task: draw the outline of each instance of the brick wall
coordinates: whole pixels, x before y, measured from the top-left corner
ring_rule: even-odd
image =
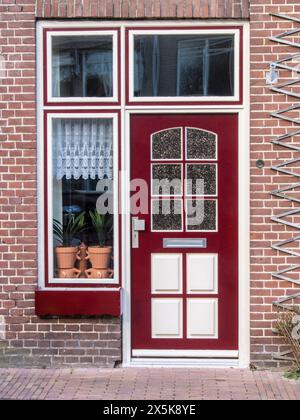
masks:
[[[36,101],[35,92],[36,88],[35,65],[35,0],[1,0],[0,5],[0,180],[0,316],[4,316],[7,327],[7,342],[0,342],[0,364],[44,365],[57,364],[85,364],[112,365],[120,359],[120,320],[112,318],[88,319],[60,319],[42,320],[34,317],[34,293],[37,283],[37,258],[36,157]]]
[[[55,319],[41,320],[34,316],[34,293],[37,283],[36,145],[35,78],[35,14],[40,17],[105,17],[126,18],[143,17],[248,18],[247,1],[157,1],[114,1],[114,8],[111,1],[37,1],[37,6],[34,0],[1,0],[0,7],[0,226],[0,316],[4,316],[8,326],[5,348],[0,349],[0,364],[90,364],[113,365],[120,357],[120,320],[112,318],[84,319]],[[274,366],[271,353],[282,347],[282,341],[271,333],[276,316],[272,303],[277,297],[285,294],[289,285],[273,279],[271,273],[284,266],[288,262],[285,256],[270,249],[271,244],[290,235],[290,229],[269,221],[270,217],[284,208],[285,202],[271,198],[269,192],[277,187],[279,183],[291,183],[290,178],[277,175],[268,168],[282,159],[291,157],[290,153],[272,146],[270,142],[273,137],[286,131],[288,124],[270,118],[269,113],[284,105],[285,96],[270,93],[265,82],[265,73],[269,62],[291,50],[283,46],[278,46],[267,40],[270,35],[294,26],[270,17],[269,12],[293,13],[300,14],[299,0],[252,0],[251,5],[251,154],[251,311],[252,362],[258,365]],[[257,169],[255,165],[257,159],[265,159],[266,169]],[[288,76],[283,72],[282,77]]]
[[[125,19],[148,18],[245,18],[249,17],[249,0],[43,0],[37,0],[37,16],[41,18],[45,17],[60,18],[68,17],[119,18]]]
[[[266,84],[265,76],[270,62],[286,57],[293,53],[299,53],[299,49],[277,44],[268,40],[270,36],[275,36],[289,29],[299,28],[299,24],[295,24],[270,16],[271,12],[292,15],[299,18],[300,8],[298,1],[290,0],[251,0],[250,14],[251,18],[251,150],[251,303],[251,341],[252,361],[258,365],[275,366],[276,362],[272,360],[272,353],[286,349],[281,340],[272,333],[278,315],[271,304],[282,296],[294,294],[298,288],[284,281],[274,279],[271,274],[290,265],[299,263],[299,258],[289,257],[281,252],[274,251],[270,247],[276,243],[290,238],[300,233],[295,229],[270,221],[271,217],[297,206],[285,200],[272,197],[269,192],[297,182],[297,178],[271,171],[270,167],[299,156],[295,153],[271,144],[271,140],[290,131],[296,130],[294,125],[271,117],[269,113],[286,108],[298,101],[281,94],[271,93]],[[291,77],[291,72],[282,70],[280,74],[280,82],[288,81]],[[264,159],[266,165],[265,169],[256,169],[256,159]],[[299,162],[289,167],[299,173]],[[295,270],[294,277],[299,280],[299,270]],[[289,247],[299,248],[299,242]],[[298,111],[295,116],[299,117]]]

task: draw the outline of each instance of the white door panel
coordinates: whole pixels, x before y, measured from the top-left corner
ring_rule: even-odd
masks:
[[[218,338],[218,299],[192,298],[187,300],[187,338]]]
[[[190,294],[207,294],[218,293],[218,258],[217,254],[187,254],[187,292]]]
[[[178,294],[182,293],[182,254],[152,254],[151,259],[151,272],[152,294],[170,293],[174,294],[178,293]]]
[[[183,334],[182,321],[182,299],[166,298],[153,298],[152,301],[152,338],[182,338]]]

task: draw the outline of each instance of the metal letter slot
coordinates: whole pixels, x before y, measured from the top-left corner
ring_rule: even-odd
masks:
[[[163,247],[166,248],[200,248],[204,249],[207,248],[207,239],[205,238],[196,238],[198,239],[192,238],[185,238],[187,239],[181,238],[164,238],[163,241]]]
[[[145,231],[145,220],[140,219],[136,217],[137,218],[132,218],[132,248],[136,249],[139,248],[139,232],[144,231]]]

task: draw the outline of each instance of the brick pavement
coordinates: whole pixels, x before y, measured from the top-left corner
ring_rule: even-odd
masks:
[[[260,371],[252,372],[248,370],[224,369],[148,368],[130,368],[110,369],[78,368],[76,369],[0,369],[0,399],[46,399],[55,400],[59,399],[94,400],[142,400],[146,399],[189,400],[195,399],[200,400],[278,400],[283,399],[300,400],[300,381],[291,381],[283,378],[281,373],[266,371]]]

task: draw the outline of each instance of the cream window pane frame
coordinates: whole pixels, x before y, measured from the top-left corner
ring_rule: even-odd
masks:
[[[166,162],[166,163],[162,161],[163,162],[157,162],[151,163],[151,171],[150,175],[151,185],[151,197],[154,198],[166,197],[175,198],[181,198],[183,197],[184,189],[183,190],[184,180],[183,178],[184,174],[183,166],[184,165],[179,162],[174,161],[174,163]],[[180,167],[181,176],[180,180],[169,180],[161,179],[163,180],[158,179],[154,179],[153,173],[154,167],[158,167],[159,166],[175,166]],[[172,185],[172,181],[180,181],[180,186],[181,190],[180,193],[174,191],[173,195],[171,192],[159,194],[158,192],[155,192],[155,182],[162,182],[160,181],[165,181],[170,182],[170,185]],[[179,182],[178,185],[179,187]]]
[[[183,150],[184,146],[183,141],[183,130],[182,126],[178,127],[172,127],[156,132],[151,135],[150,148],[150,152],[151,160],[155,163],[162,163],[167,162],[165,163],[172,162],[176,163],[178,162],[182,162],[183,158]],[[153,153],[154,149],[154,138],[155,136],[163,133],[168,133],[166,132],[171,131],[174,130],[180,130],[180,143],[181,153],[179,158],[169,158],[165,159],[161,158],[155,158]]]
[[[46,44],[47,66],[47,96],[46,100],[49,104],[53,105],[61,103],[76,103],[81,102],[84,106],[84,103],[111,103],[113,104],[118,102],[119,83],[118,68],[119,70],[118,31],[105,30],[97,31],[98,30],[84,31],[71,31],[67,30],[65,31],[51,31],[47,32]],[[112,36],[113,50],[113,61],[112,65],[113,79],[113,97],[108,97],[53,97],[52,93],[53,93],[52,85],[53,79],[52,75],[53,51],[53,46],[52,39],[56,36],[70,36],[77,37],[92,36],[99,37]]]
[[[195,198],[189,197],[185,198],[185,214],[186,232],[189,233],[215,233],[219,232],[219,200],[216,198],[207,198],[199,196],[197,197],[193,197]],[[188,205],[189,202],[193,202],[194,201],[200,201],[204,203],[206,201],[210,201],[215,202],[215,213],[216,221],[215,219],[216,224],[215,229],[208,230],[204,229],[189,229],[190,223],[189,225],[189,220],[190,216],[188,210],[189,210]]]
[[[187,163],[200,162],[218,162],[219,158],[218,156],[219,152],[219,137],[217,133],[204,129],[203,129],[196,127],[186,127],[185,130],[185,159]],[[215,136],[215,141],[216,157],[214,158],[189,158],[188,155],[188,131],[190,130],[195,130],[202,131]]]
[[[154,233],[180,233],[184,232],[184,199],[180,197],[175,196],[171,197],[167,197],[164,196],[160,197],[155,197],[151,198],[151,232]],[[168,202],[167,206],[168,205],[173,201],[178,203],[179,202],[180,202],[181,220],[181,229],[154,229],[154,224],[155,224],[153,219],[155,215],[154,210],[155,206],[155,202],[164,202],[162,201]]]
[[[240,100],[240,88],[241,84],[240,77],[240,31],[235,29],[190,29],[177,30],[171,29],[158,30],[160,29],[152,30],[147,30],[143,29],[139,30],[129,30],[128,38],[129,40],[128,56],[129,66],[129,103],[137,103],[152,102],[156,103],[165,102],[179,103],[186,102],[192,103],[211,102],[236,102]],[[203,97],[183,96],[175,97],[171,96],[163,97],[157,97],[151,96],[145,97],[138,97],[134,96],[134,74],[135,66],[134,37],[137,35],[165,35],[169,36],[174,35],[174,36],[183,35],[234,35],[234,91],[235,91],[233,96],[209,96]]]
[[[186,190],[185,198],[188,199],[193,198],[191,197],[200,198],[204,197],[211,198],[217,198],[218,196],[219,178],[219,166],[217,163],[211,162],[209,161],[204,163],[203,161],[187,161],[185,165],[185,192]],[[190,179],[188,177],[188,167],[192,166],[214,166],[215,168],[215,174],[216,178],[215,183],[215,187],[216,191],[215,194],[206,194],[205,191],[201,194],[195,193],[190,193],[188,186],[194,187],[194,181],[196,180]],[[204,182],[205,184],[205,180],[203,180]]]

